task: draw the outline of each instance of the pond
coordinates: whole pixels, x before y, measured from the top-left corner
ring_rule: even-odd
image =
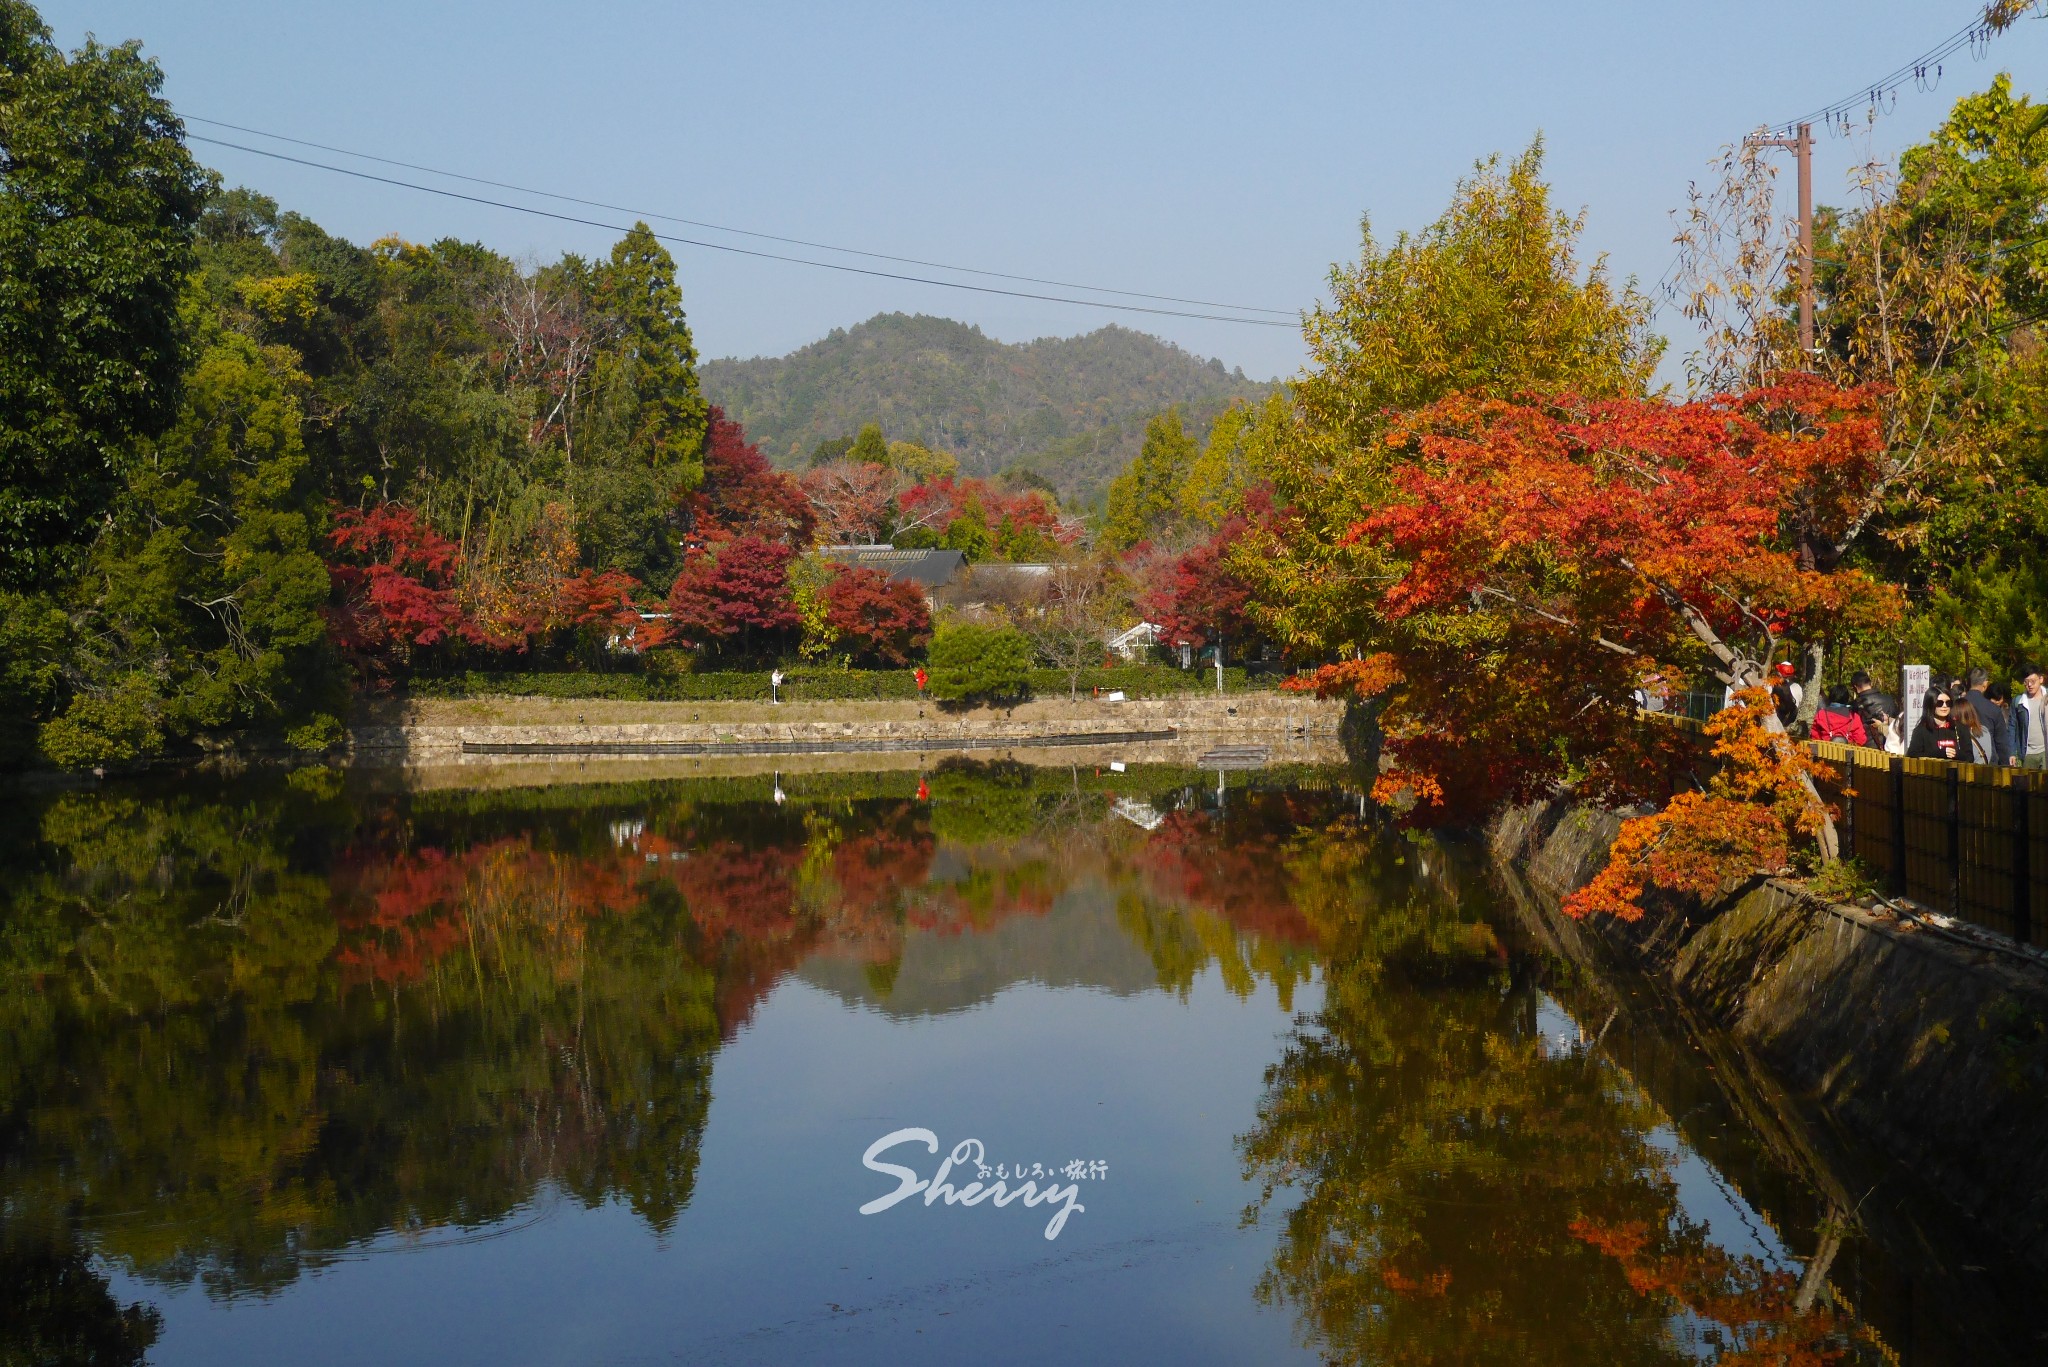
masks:
[[[396,791],[323,769],[215,785],[189,781],[15,797],[0,815],[0,1298],[0,1363],[1050,1363],[1438,1362],[1991,1361],[2038,1346],[1998,1292],[1960,1273],[1910,1194],[1887,1185],[1882,1216],[1841,1209],[1850,1178],[1812,1159],[1736,1080],[1730,1054],[1643,992],[1547,957],[1474,851],[1384,825],[1336,773],[1093,769],[951,762],[928,772],[765,774],[486,790]]]

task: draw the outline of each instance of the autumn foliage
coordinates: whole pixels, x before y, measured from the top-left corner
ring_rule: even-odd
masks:
[[[708,541],[747,536],[801,548],[809,545],[817,528],[817,516],[803,488],[787,475],[773,469],[756,444],[748,442],[744,429],[716,406],[711,406],[704,455],[704,482],[685,501],[695,534]]]
[[[1375,598],[1378,652],[1309,677],[1302,686],[1381,704],[1392,769],[1380,786],[1412,794],[1416,821],[1474,821],[1497,801],[1543,798],[1569,777],[1581,795],[1610,804],[1673,805],[1626,833],[1615,867],[1577,905],[1628,915],[1647,885],[1699,890],[1739,871],[1780,867],[1824,819],[1810,782],[1768,717],[1753,705],[1722,717],[1715,734],[1717,776],[1705,792],[1691,792],[1698,746],[1675,727],[1644,725],[1634,696],[1646,673],[1677,680],[1757,682],[1782,636],[1891,621],[1899,609],[1896,591],[1842,565],[1838,550],[1881,475],[1882,442],[1871,395],[1800,378],[1755,391],[1678,404],[1648,399],[1530,402],[1451,398],[1398,421],[1385,440],[1387,500],[1356,518],[1343,540],[1383,572]]]
[[[454,587],[460,548],[434,531],[413,509],[387,502],[366,510],[338,508],[329,540],[338,558],[328,564],[334,599],[328,615],[334,643],[373,677],[381,678],[410,661],[414,648],[431,646],[453,637],[474,637],[478,634],[463,612]]]
[[[839,644],[856,662],[889,666],[906,666],[913,652],[925,646],[931,638],[931,617],[925,598],[915,583],[893,579],[881,570],[858,566],[834,566],[824,592],[825,622]]]
[[[1820,824],[1801,780],[1824,780],[1834,775],[1785,734],[1766,725],[1774,706],[1768,690],[1750,689],[1706,724],[1716,769],[1704,790],[1679,793],[1660,811],[1625,821],[1603,872],[1566,902],[1563,910],[1577,918],[1598,911],[1632,922],[1643,915],[1642,898],[1652,888],[1703,899],[1752,874],[1787,871],[1795,840],[1816,836]]]
[[[1677,1230],[1655,1229],[1642,1220],[1607,1223],[1582,1215],[1568,1226],[1573,1237],[1615,1261],[1633,1293],[1660,1301],[1726,1333],[1715,1362],[1727,1367],[1822,1367],[1849,1360],[1847,1322],[1830,1306],[1801,1307],[1798,1302],[1799,1279],[1787,1271],[1774,1270],[1752,1255],[1735,1255],[1702,1236],[1703,1227],[1679,1221]]]
[[[700,552],[693,554],[671,589],[668,601],[674,631],[692,643],[769,644],[790,634],[801,624],[789,583],[789,566],[794,554],[788,545],[747,535],[724,543],[715,554]]]
[[[1255,632],[1253,590],[1229,562],[1232,548],[1242,538],[1247,524],[1242,517],[1231,517],[1208,538],[1164,564],[1152,589],[1142,597],[1139,606],[1146,619],[1160,626],[1162,639],[1170,643],[1183,641],[1204,648],[1220,637],[1226,642],[1242,643]]]

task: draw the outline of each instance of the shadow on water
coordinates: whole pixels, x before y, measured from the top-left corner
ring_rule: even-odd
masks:
[[[548,1250],[563,1210],[623,1209],[666,1250],[690,1228],[705,1168],[715,1063],[791,987],[899,1028],[964,1031],[1020,985],[1116,1003],[1273,1002],[1244,1027],[1276,1037],[1256,1100],[1205,1162],[1237,1179],[1254,1263],[1226,1317],[1281,1313],[1298,1348],[1331,1362],[1986,1361],[2021,1340],[1994,1303],[1901,1317],[1916,1287],[1945,1285],[1934,1245],[1909,1246],[1895,1212],[1872,1237],[1849,1145],[1818,1152],[1778,1099],[1716,1072],[1716,1044],[1662,1004],[1588,975],[1536,941],[1465,852],[1375,825],[1330,774],[1276,774],[1218,791],[1215,776],[1161,768],[1110,774],[953,761],[928,774],[820,774],[501,791],[373,792],[325,770],[218,788],[142,786],[14,800],[0,823],[0,1280],[9,1297],[0,1362],[138,1362],[216,1306],[291,1304],[317,1270],[491,1238]],[[691,1330],[669,1324],[635,1349],[689,1352]],[[862,1361],[911,1356],[906,1341]]]

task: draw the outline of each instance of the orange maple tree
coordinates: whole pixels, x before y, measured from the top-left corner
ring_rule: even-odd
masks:
[[[1413,794],[1416,820],[1471,821],[1496,802],[1544,797],[1568,779],[1585,795],[1610,804],[1671,802],[1654,827],[1635,826],[1619,854],[1637,869],[1580,906],[1630,907],[1648,882],[1694,889],[1788,860],[1790,843],[1811,837],[1832,857],[1833,824],[1770,710],[1748,704],[1718,729],[1712,767],[1679,728],[1644,724],[1636,694],[1652,674],[1672,683],[1712,677],[1735,691],[1759,687],[1783,636],[1805,639],[1844,625],[1879,625],[1898,613],[1896,591],[1843,564],[1843,554],[1885,469],[1875,396],[1798,376],[1755,391],[1676,404],[1654,399],[1499,401],[1456,396],[1399,420],[1384,440],[1385,499],[1343,531],[1344,544],[1370,552],[1383,571],[1375,585],[1378,651],[1307,677],[1300,686],[1380,704],[1393,767],[1381,787]]]

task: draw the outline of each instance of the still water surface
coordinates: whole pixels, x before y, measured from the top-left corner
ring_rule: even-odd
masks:
[[[1337,778],[1304,772],[1217,792],[1215,775],[953,764],[934,772],[657,781],[493,792],[375,793],[320,770],[241,786],[118,789],[17,800],[0,814],[0,1025],[0,1363],[895,1363],[1604,1362],[2000,1360],[2014,1343],[1985,1298],[1951,1295],[1952,1271],[1881,1251],[1837,1207],[1829,1185],[1732,1109],[1700,1044],[1658,1012],[1540,954],[1470,854],[1366,821]],[[917,1195],[869,1215],[859,1208],[936,1169],[960,1145],[951,1202]],[[871,1144],[902,1129],[931,1132],[891,1148],[863,1165]],[[1811,1260],[1837,1225],[1848,1235],[1823,1267]]]

